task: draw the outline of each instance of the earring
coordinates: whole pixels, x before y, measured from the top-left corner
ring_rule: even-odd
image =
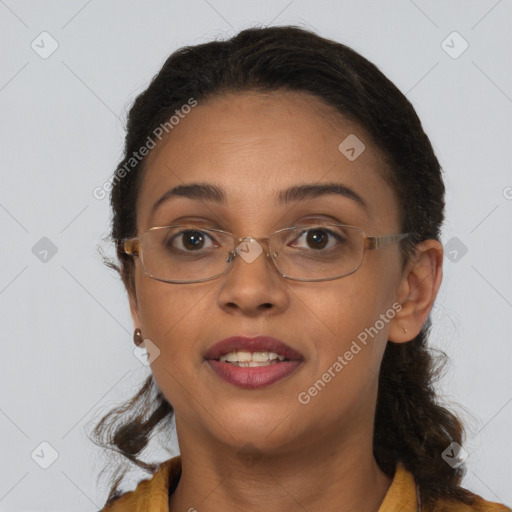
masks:
[[[405,328],[403,328],[404,333],[408,333],[408,330]]]
[[[143,339],[143,338],[141,330],[142,329],[136,328],[133,335],[133,340],[135,345],[138,346],[142,343]]]

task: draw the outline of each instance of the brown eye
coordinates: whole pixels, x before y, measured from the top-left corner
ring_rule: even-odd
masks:
[[[211,237],[202,231],[198,230],[184,230],[177,234],[169,240],[168,244],[174,248],[181,250],[188,251],[195,251],[199,250],[204,249],[205,243],[207,243],[208,239],[213,240]],[[178,241],[177,246],[173,243],[177,240]]]
[[[346,238],[339,234],[325,228],[312,228],[314,229],[303,230],[298,238],[297,237],[291,247],[296,247],[295,241],[302,239],[306,242],[307,246],[303,248],[309,249],[318,250],[327,248],[331,248],[336,245],[336,241],[342,243],[346,242]],[[334,240],[334,243],[327,247],[330,238]]]

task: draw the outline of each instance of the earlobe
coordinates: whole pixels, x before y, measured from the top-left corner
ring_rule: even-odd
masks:
[[[431,310],[442,281],[443,247],[438,240],[427,240],[417,245],[416,252],[404,271],[397,294],[397,300],[402,306],[391,322],[388,337],[389,341],[396,343],[403,343],[414,339],[421,330]]]
[[[141,322],[140,320],[136,297],[130,294],[129,299],[130,311],[133,322],[134,328],[141,328]]]

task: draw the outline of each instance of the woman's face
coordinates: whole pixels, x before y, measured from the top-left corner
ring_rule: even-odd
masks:
[[[135,324],[161,351],[151,365],[157,384],[175,410],[178,435],[192,436],[196,443],[204,439],[237,448],[249,443],[262,452],[276,453],[305,446],[324,436],[363,432],[372,427],[380,362],[387,342],[397,296],[402,277],[398,244],[366,252],[362,266],[355,273],[339,279],[320,282],[299,282],[281,277],[264,253],[250,264],[237,256],[228,274],[203,283],[177,284],[163,283],[143,274],[140,260],[136,260],[136,295],[132,311]],[[203,227],[217,227],[240,237],[265,237],[276,230],[303,222],[336,222],[361,227],[368,236],[399,233],[398,205],[392,190],[381,176],[382,166],[379,154],[361,128],[338,117],[317,98],[303,93],[277,92],[265,96],[257,93],[230,94],[196,105],[149,156],[137,204],[137,227],[139,236],[148,228],[186,222]],[[236,335],[245,336],[267,335],[279,339],[303,355],[303,359],[293,373],[274,383],[254,389],[241,388],[220,378],[205,359],[205,352],[219,340]],[[282,204],[276,200],[279,193],[297,185],[335,183],[348,187],[364,200],[365,206],[351,197],[332,193]],[[151,214],[151,206],[166,192],[175,186],[194,183],[215,185],[224,191],[226,203],[173,196]],[[354,160],[351,150],[342,154],[338,145],[353,133],[366,147]]]

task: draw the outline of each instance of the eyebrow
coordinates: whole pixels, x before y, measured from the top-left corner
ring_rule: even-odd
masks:
[[[351,199],[368,211],[368,206],[361,196],[352,189],[340,183],[325,183],[323,184],[304,184],[290,187],[290,188],[280,191],[276,198],[276,202],[280,205],[285,205],[294,202],[307,199],[311,199],[333,194]],[[227,203],[225,191],[220,187],[215,185],[202,183],[191,183],[175,186],[166,192],[153,204],[150,214],[153,215],[160,206],[174,198],[183,197],[195,200],[200,200],[218,203],[224,205]]]

